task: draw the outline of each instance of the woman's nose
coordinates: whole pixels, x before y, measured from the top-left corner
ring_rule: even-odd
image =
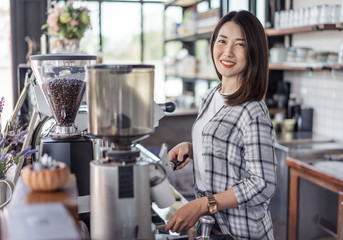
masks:
[[[225,55],[229,56],[233,56],[234,54],[234,53],[233,49],[234,51],[233,44],[227,44],[226,48],[225,49]]]

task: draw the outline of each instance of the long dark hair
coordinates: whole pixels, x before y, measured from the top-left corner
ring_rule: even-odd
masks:
[[[259,101],[263,99],[267,90],[268,84],[268,44],[264,29],[259,20],[251,13],[248,11],[243,10],[239,11],[232,11],[222,17],[216,26],[210,41],[211,53],[212,60],[218,76],[221,81],[223,76],[218,71],[215,65],[213,54],[213,49],[221,27],[227,22],[232,21],[241,27],[244,33],[247,45],[247,63],[245,68],[242,73],[240,88],[233,94],[225,96],[227,104],[232,106],[241,104],[250,101]]]

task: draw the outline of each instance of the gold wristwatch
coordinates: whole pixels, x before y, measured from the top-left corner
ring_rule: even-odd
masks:
[[[208,200],[208,211],[210,214],[214,214],[217,213],[218,210],[216,201],[213,195],[209,195],[207,196]]]

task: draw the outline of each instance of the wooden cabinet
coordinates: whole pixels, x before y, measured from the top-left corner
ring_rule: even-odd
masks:
[[[304,179],[316,185],[326,189],[333,192],[337,194],[337,200],[336,204],[337,210],[337,218],[336,229],[331,229],[334,228],[323,219],[319,218],[317,224],[323,229],[334,236],[338,239],[343,239],[343,179],[326,173],[325,171],[319,170],[311,165],[303,161],[302,161],[289,157],[287,159],[287,164],[290,168],[289,179],[289,199],[288,240],[294,240],[298,239],[299,211],[299,193],[304,190],[299,188],[299,183],[300,179]]]

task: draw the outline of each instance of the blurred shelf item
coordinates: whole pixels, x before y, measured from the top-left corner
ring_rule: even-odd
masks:
[[[331,67],[335,70],[338,70],[343,71],[343,64],[335,64]]]
[[[286,109],[284,108],[268,108],[269,114],[272,116],[276,114],[277,113],[281,113],[285,115],[286,113]]]

